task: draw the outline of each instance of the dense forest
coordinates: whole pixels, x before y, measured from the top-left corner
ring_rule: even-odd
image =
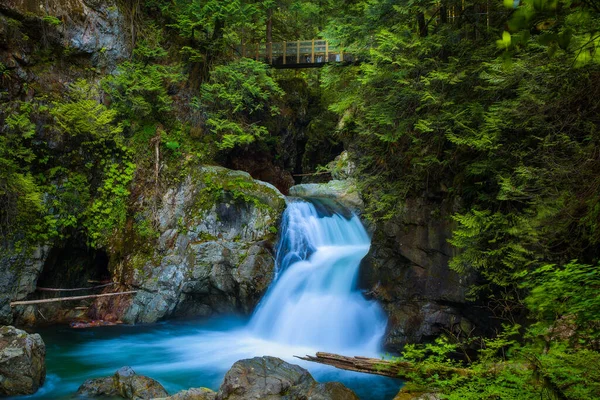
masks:
[[[53,15],[21,17],[2,4],[1,48],[27,50],[25,64],[48,79],[31,82],[9,61],[0,62],[0,226],[3,253],[26,252],[33,244],[80,241],[90,248],[108,248],[118,256],[128,244],[152,247],[157,238],[157,212],[163,191],[180,181],[197,165],[215,164],[252,171],[258,163],[278,173],[272,182],[285,193],[293,174],[312,182],[346,167],[331,160],[346,149],[366,207],[362,218],[381,225],[399,215],[408,199],[421,198],[435,204],[451,204],[452,246],[456,251],[449,263],[451,270],[474,278],[468,300],[492,321],[480,330],[449,331],[427,344],[408,344],[395,360],[418,364],[404,390],[435,393],[448,399],[600,399],[600,55],[600,2],[596,0],[525,0],[521,1],[459,0],[318,0],[119,0],[117,6],[123,16],[129,56],[116,62],[100,50],[91,64],[59,40],[64,20]],[[315,69],[273,69],[264,61],[239,57],[240,44],[280,42],[317,38],[343,48],[353,59]],[[58,69],[69,79],[51,79]],[[463,373],[440,373],[458,367]]]

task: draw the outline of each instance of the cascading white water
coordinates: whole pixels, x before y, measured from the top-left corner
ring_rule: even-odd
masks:
[[[370,240],[359,219],[340,208],[320,202],[290,199],[283,219],[277,253],[277,276],[248,324],[241,320],[215,319],[185,323],[172,322],[163,325],[90,330],[65,330],[57,333],[53,343],[47,342],[49,375],[46,386],[36,394],[37,398],[70,398],[80,383],[89,378],[109,375],[122,366],[131,365],[136,372],[156,378],[171,392],[191,387],[206,386],[216,389],[233,363],[241,359],[267,355],[279,357],[308,369],[317,380],[339,380],[354,390],[364,399],[373,400],[390,399],[398,390],[399,382],[387,378],[336,370],[329,367],[297,360],[294,355],[313,354],[318,351],[329,351],[352,355],[379,356],[380,342],[385,330],[386,318],[377,303],[365,299],[356,287],[359,263],[369,249]]]
[[[356,214],[347,218],[334,210],[328,209],[320,213],[312,202],[291,199],[285,212],[277,255],[278,273],[276,279],[256,310],[249,327],[258,337],[293,346],[306,346],[330,350],[357,349],[370,353],[377,350],[385,330],[386,318],[377,302],[367,301],[355,287],[360,262],[369,250],[371,240]]]

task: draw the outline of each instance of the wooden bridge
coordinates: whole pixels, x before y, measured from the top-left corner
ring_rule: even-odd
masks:
[[[327,40],[314,40],[299,41],[245,44],[238,46],[236,50],[239,57],[244,57],[266,62],[276,68],[317,68],[329,63],[353,62],[354,59],[351,54],[345,53],[342,47],[336,46],[331,46]]]

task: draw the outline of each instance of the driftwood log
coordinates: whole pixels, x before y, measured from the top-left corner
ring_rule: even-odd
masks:
[[[315,357],[308,355],[304,357],[296,356],[294,357],[304,360],[332,366],[339,369],[380,375],[384,376],[409,380],[411,376],[432,376],[436,374],[443,376],[455,375],[468,376],[474,374],[471,370],[464,368],[451,367],[439,365],[440,366],[429,366],[426,368],[422,368],[410,362],[385,360],[358,356],[352,357],[322,352],[318,352]]]
[[[126,291],[124,292],[110,293],[93,295],[77,296],[66,297],[47,299],[36,300],[18,301],[11,302],[10,306],[39,304],[56,302],[65,301],[70,301],[87,299],[104,297],[130,294],[137,293],[137,291]]]
[[[114,285],[118,284],[114,282],[109,282],[111,283],[108,283],[96,286],[84,288],[53,288],[37,287],[36,289],[37,291],[56,292],[67,292],[78,291],[93,290],[113,285]]]

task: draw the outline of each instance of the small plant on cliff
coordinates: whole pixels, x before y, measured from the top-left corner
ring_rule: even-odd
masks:
[[[42,20],[46,23],[53,26],[58,26],[62,24],[62,21],[56,17],[55,16],[47,15],[43,17]]]

